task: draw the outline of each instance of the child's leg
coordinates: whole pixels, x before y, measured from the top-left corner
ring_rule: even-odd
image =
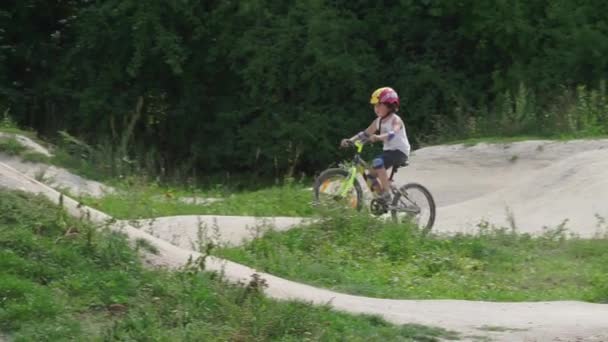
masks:
[[[381,186],[382,188],[380,181],[378,177],[378,173],[373,169],[371,168],[369,169],[368,170],[368,179],[370,182],[370,188],[371,192],[375,193],[379,193],[381,190]]]
[[[384,166],[384,161],[382,157],[377,157],[379,158],[374,159],[372,163],[373,167],[373,174],[379,178],[380,182],[381,189],[379,189],[378,193],[382,193],[387,191],[390,187],[386,168]]]
[[[378,176],[378,177],[380,180],[381,185],[382,189],[381,189],[380,193],[387,191],[390,187],[388,176],[386,168],[382,167],[381,169],[377,170]]]

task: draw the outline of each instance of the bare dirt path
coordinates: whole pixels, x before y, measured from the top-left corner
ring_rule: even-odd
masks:
[[[562,224],[572,232],[584,237],[592,237],[595,233],[606,233],[606,225],[601,221],[608,218],[608,140],[577,140],[564,142],[552,141],[528,141],[504,144],[449,145],[424,148],[414,152],[409,166],[397,174],[396,181],[401,182],[413,181],[422,183],[430,189],[438,203],[437,219],[433,230],[440,232],[473,231],[482,220],[499,226],[510,227],[513,221],[520,232],[541,233],[544,227],[554,228]]]

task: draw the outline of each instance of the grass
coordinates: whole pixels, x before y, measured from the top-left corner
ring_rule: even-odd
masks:
[[[42,145],[42,143],[36,138],[34,133],[20,130],[15,128],[0,127],[0,133],[9,133],[9,135],[0,136],[0,151],[10,156],[19,156],[26,162],[49,163],[53,163],[53,159],[39,152],[32,151],[27,147],[21,144],[15,135],[20,135],[28,137],[33,140]]]
[[[544,235],[535,237],[505,229],[482,227],[476,235],[458,235],[451,237],[422,237],[408,226],[382,222],[366,215],[350,215],[343,213],[306,227],[285,232],[271,232],[241,247],[225,248],[215,251],[219,256],[282,277],[347,293],[386,298],[429,299],[452,299],[506,301],[577,300],[608,303],[608,236],[593,239],[567,238],[567,232],[549,229]]]
[[[35,132],[34,131],[24,130],[20,129],[15,126],[10,126],[8,125],[4,126],[0,124],[0,133],[17,134],[22,135],[27,137],[33,140],[42,145],[43,144],[37,136]]]
[[[150,184],[139,178],[132,178],[112,184],[120,190],[114,194],[107,195],[100,199],[88,197],[80,199],[83,203],[91,206],[119,219],[136,219],[178,215],[198,215],[209,214],[259,216],[309,216],[313,214],[311,205],[312,193],[309,189],[310,184],[302,183],[292,183],[282,186],[275,186],[259,190],[234,192],[223,187],[217,187],[205,190],[180,188]],[[182,198],[214,198],[220,200],[206,204],[190,204],[182,202]]]
[[[35,132],[31,130],[24,130],[17,127],[7,116],[0,120],[0,133],[6,133],[5,137],[0,137],[0,139],[10,139],[12,144],[20,144],[17,139],[14,138],[14,135],[19,135],[24,136],[28,138],[42,146],[47,145],[42,141],[40,140]],[[23,149],[20,148],[20,152],[27,153],[27,148],[23,147]],[[13,135],[12,139],[10,135]],[[21,153],[18,154],[21,155]]]
[[[15,341],[59,341],[76,340],[99,341],[117,340],[190,341],[333,341],[337,340],[368,341],[402,340],[407,341],[457,339],[457,335],[442,329],[415,325],[393,326],[377,316],[361,315],[355,316],[333,311],[327,306],[314,306],[303,302],[271,300],[262,294],[263,280],[239,285],[226,283],[221,274],[206,272],[192,265],[175,272],[158,269],[152,270],[141,266],[140,255],[150,246],[131,247],[125,237],[68,217],[65,212],[41,197],[4,190],[0,192],[0,335]]]
[[[26,152],[27,148],[20,143],[14,136],[5,137],[0,135],[0,151],[4,152],[10,156],[19,156]]]

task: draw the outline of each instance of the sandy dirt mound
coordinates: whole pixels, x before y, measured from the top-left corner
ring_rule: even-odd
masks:
[[[45,184],[60,189],[65,189],[74,195],[79,196],[88,195],[86,196],[101,197],[107,193],[115,191],[114,189],[98,182],[85,179],[68,171],[65,169],[41,163],[23,162],[21,158],[9,156],[0,152],[0,161],[33,178],[43,180]],[[0,132],[0,137],[15,137],[19,143],[33,152],[37,152],[51,158],[52,153],[47,149],[31,139],[21,135],[5,133]]]
[[[10,133],[0,132],[0,138],[14,138],[23,146],[34,152],[42,154],[48,157],[52,155],[49,150],[28,137],[22,135]]]
[[[217,244],[226,245],[239,245],[245,240],[250,240],[261,235],[270,229],[281,231],[286,230],[306,222],[306,219],[290,217],[258,217],[203,215],[185,215],[133,221],[135,220],[124,221],[154,236],[170,242],[179,247],[196,250],[198,243],[211,241]]]
[[[76,196],[84,196],[101,197],[108,193],[115,191],[112,187],[107,186],[95,181],[85,179],[68,171],[65,169],[46,164],[38,163],[23,162],[20,158],[8,156],[0,153],[0,161],[14,168],[20,172],[33,178],[42,180],[46,184],[58,189],[64,189]]]
[[[336,309],[354,313],[378,314],[391,322],[399,324],[414,323],[441,327],[463,333],[463,340],[478,340],[473,336],[484,336],[493,340],[506,341],[608,341],[608,305],[573,302],[501,303],[487,302],[475,302],[456,300],[391,300],[348,295],[297,283],[267,274],[257,272],[268,282],[266,293],[271,297],[281,299],[297,299],[319,304],[330,304]],[[199,253],[180,248],[153,236],[124,222],[115,221],[107,215],[94,209],[79,205],[77,201],[64,196],[63,203],[65,208],[71,215],[88,217],[93,221],[126,234],[132,242],[141,238],[154,245],[159,251],[157,255],[148,255],[145,260],[153,265],[177,268],[185,264],[190,257],[200,257]],[[8,165],[0,163],[0,186],[8,187],[41,194],[58,203],[60,194],[51,188],[21,173]],[[205,262],[208,270],[222,271],[229,280],[234,281],[247,282],[256,270],[231,262],[211,257]]]
[[[572,232],[587,237],[606,231],[605,225],[600,224],[603,217],[608,219],[608,208],[605,204],[608,200],[608,140],[580,140],[565,142],[543,141],[531,141],[503,144],[479,144],[474,146],[458,145],[430,147],[417,150],[412,157],[410,166],[397,173],[396,180],[401,183],[410,181],[422,183],[432,191],[438,206],[437,219],[434,230],[440,232],[473,231],[480,222],[485,221],[499,226],[510,227],[512,221],[521,232],[541,233],[544,227],[554,228],[565,222],[565,226]]]

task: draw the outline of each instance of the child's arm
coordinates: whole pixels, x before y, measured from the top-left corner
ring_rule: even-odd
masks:
[[[399,130],[403,127],[403,123],[401,119],[399,118],[394,118],[392,124],[392,130],[389,132],[383,134],[377,135],[373,135],[371,138],[372,141],[387,141],[392,139]]]

